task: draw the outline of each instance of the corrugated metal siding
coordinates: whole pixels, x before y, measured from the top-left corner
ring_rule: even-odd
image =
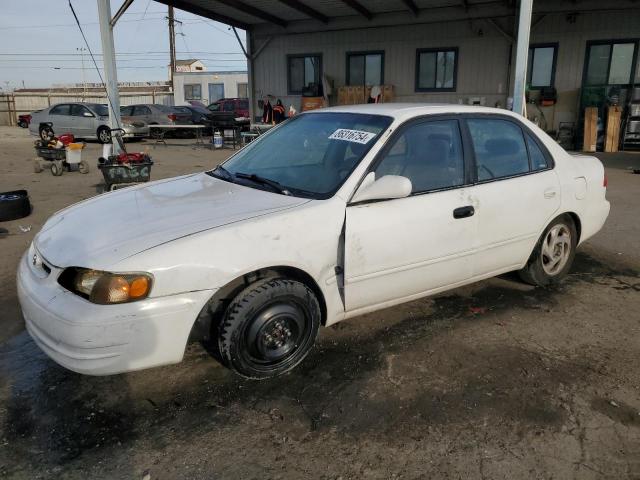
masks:
[[[256,100],[267,94],[281,98],[286,105],[292,104],[299,109],[300,97],[287,95],[287,55],[297,53],[321,53],[323,57],[323,72],[333,79],[335,88],[345,84],[346,53],[350,51],[385,50],[384,83],[394,85],[397,101],[443,102],[454,103],[467,101],[469,97],[484,97],[487,105],[506,104],[510,46],[509,41],[484,20],[374,28],[275,36],[255,61],[255,78]],[[559,121],[574,121],[578,105],[578,95],[581,83],[587,41],[614,38],[640,38],[640,9],[634,12],[588,13],[579,14],[575,23],[569,23],[565,14],[547,15],[532,31],[530,43],[559,42],[555,82],[560,98],[558,105],[547,112],[550,124],[557,126]],[[416,48],[459,47],[457,92],[423,93],[414,92]],[[255,48],[259,47],[264,38],[257,38]],[[508,26],[508,20],[501,23]]]

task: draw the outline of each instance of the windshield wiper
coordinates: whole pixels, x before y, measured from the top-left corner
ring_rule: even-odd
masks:
[[[270,187],[275,191],[284,195],[291,195],[291,192],[284,186],[278,182],[255,174],[250,174],[238,172],[235,173],[235,177],[240,178],[247,179],[260,184],[266,185]]]
[[[233,174],[232,174],[221,165],[219,165],[212,171],[207,173],[215,174],[215,175],[227,180],[233,180],[234,176]]]

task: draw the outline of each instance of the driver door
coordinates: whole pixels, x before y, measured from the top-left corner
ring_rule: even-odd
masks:
[[[382,151],[380,159],[373,166],[376,178],[389,174],[406,176],[413,183],[410,197],[347,205],[346,213],[345,252],[345,304],[347,313],[362,311],[371,307],[413,299],[466,281],[473,276],[472,245],[477,226],[470,195],[471,186],[465,163],[459,123],[457,119],[446,118],[433,120],[420,119],[401,128]]]

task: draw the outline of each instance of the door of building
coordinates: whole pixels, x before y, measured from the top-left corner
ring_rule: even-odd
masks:
[[[209,83],[208,86],[209,99],[209,103],[212,103],[224,97],[224,83]]]

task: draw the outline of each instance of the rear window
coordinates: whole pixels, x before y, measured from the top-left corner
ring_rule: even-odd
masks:
[[[155,105],[161,112],[168,113],[172,113],[175,111],[173,107],[171,107],[163,105]]]

